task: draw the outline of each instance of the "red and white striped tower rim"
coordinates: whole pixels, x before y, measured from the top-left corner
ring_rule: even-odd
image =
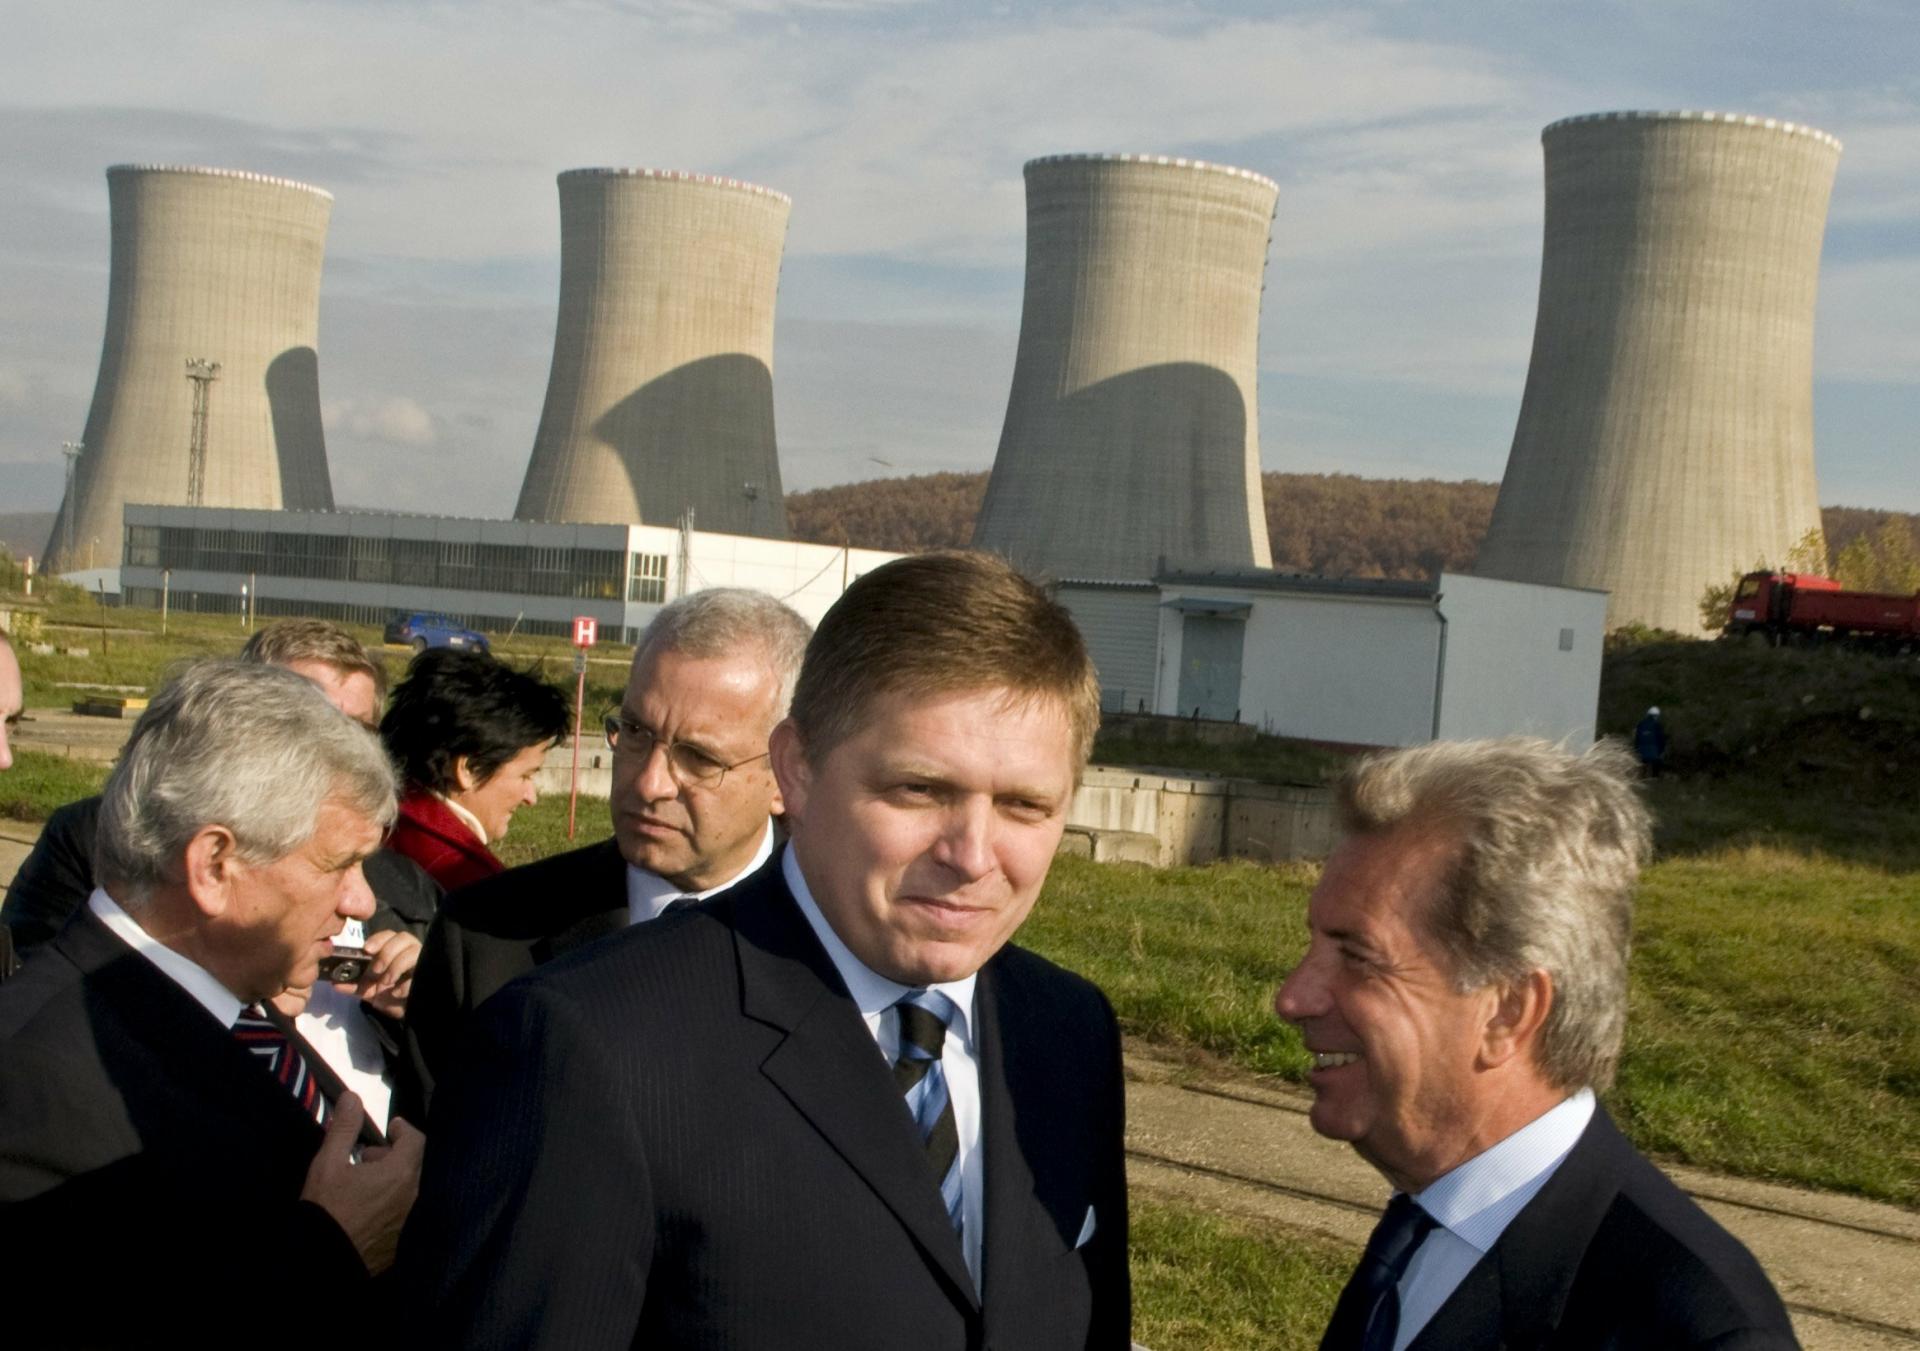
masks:
[[[335,200],[330,191],[301,181],[249,171],[190,165],[150,163],[126,163],[109,166],[106,171],[109,176],[124,174],[175,174],[241,180],[309,192],[329,201]]]
[[[685,171],[637,167],[582,167],[563,171],[557,176],[561,179],[595,177],[652,179],[668,182],[683,182],[740,191],[773,199],[791,206],[792,198],[783,192],[736,178]]]
[[[1037,167],[1065,163],[1110,163],[1150,165],[1226,175],[1260,184],[1278,192],[1280,187],[1274,180],[1250,170],[1188,157],[1141,153],[1103,153],[1077,152],[1046,155],[1026,161],[1025,170],[1030,171]]]
[[[1770,117],[1703,110],[1622,110],[1574,115],[1548,124],[1542,131],[1543,138],[1561,128],[1583,124],[1630,121],[1667,121],[1713,123],[1774,131],[1791,136],[1803,136],[1828,145],[1837,151],[1844,150],[1841,141],[1833,135],[1807,125]]]

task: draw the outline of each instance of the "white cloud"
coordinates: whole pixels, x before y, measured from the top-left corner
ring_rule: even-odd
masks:
[[[353,438],[392,446],[424,448],[433,446],[438,439],[435,418],[419,402],[405,396],[391,395],[365,400],[350,399],[330,402],[323,407],[323,425],[329,433],[340,433]]]

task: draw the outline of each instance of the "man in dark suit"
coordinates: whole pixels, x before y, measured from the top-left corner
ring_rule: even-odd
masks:
[[[1611,1084],[1624,1032],[1633,885],[1651,849],[1648,817],[1633,788],[1633,758],[1614,745],[1575,755],[1541,741],[1438,743],[1363,760],[1338,790],[1347,837],[1330,858],[1308,905],[1309,950],[1276,995],[1277,1012],[1298,1025],[1314,1062],[1312,1124],[1323,1136],[1350,1141],[1396,1191],[1337,1307],[1322,1348],[1432,1351],[1461,1346],[1786,1348],[1797,1345],[1781,1301],[1750,1254],[1629,1145],[1594,1098]]]
[[[334,1314],[288,1311],[288,1276],[300,1294],[371,1317],[369,1276],[386,1268],[417,1181],[422,1138],[403,1122],[393,1123],[390,1146],[364,1129],[364,1111],[266,1003],[289,987],[312,987],[333,935],[373,910],[359,864],[376,848],[394,808],[394,775],[373,735],[336,712],[309,681],[273,666],[211,661],[190,669],[161,692],[137,724],[101,798],[97,888],[73,921],[0,991],[0,1231],[7,1235],[8,1345],[153,1345],[186,1327],[207,1344],[331,1337]]]
[[[614,837],[460,888],[441,910],[422,954],[409,1004],[407,1038],[416,1099],[402,1108],[419,1117],[473,1010],[507,982],[562,953],[655,917],[682,898],[700,899],[730,886],[768,862],[775,842],[771,818],[782,810],[779,789],[767,764],[768,735],[786,712],[810,632],[802,617],[771,596],[744,589],[712,588],[676,601],[658,612],[636,650],[621,708],[605,721],[613,754],[611,800]]]
[[[430,1342],[460,1346],[834,1348],[838,1351],[1127,1348],[1130,1323],[1119,1040],[1110,1008],[1092,985],[1008,943],[1040,892],[1098,721],[1097,682],[1067,614],[1002,562],[982,554],[929,554],[894,561],[856,581],[823,620],[771,752],[792,835],[777,864],[720,896],[552,963],[509,986],[477,1013],[468,1051],[435,1105],[436,1141],[400,1260]]]

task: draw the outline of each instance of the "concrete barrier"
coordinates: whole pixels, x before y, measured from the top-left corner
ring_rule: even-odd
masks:
[[[1249,858],[1263,861],[1325,857],[1334,844],[1335,828],[1331,790],[1319,786],[1266,784],[1245,780],[1090,765],[1070,807],[1062,852],[1103,861],[1132,861],[1162,867],[1210,863],[1222,858]],[[581,796],[605,799],[610,794],[612,753],[602,734],[582,735],[579,778]],[[536,781],[542,795],[568,793],[573,749],[565,739],[550,750]]]
[[[1248,780],[1184,776],[1103,766],[1090,766],[1069,810],[1068,830],[1091,832],[1096,841],[1087,852],[1100,858],[1099,836],[1117,833],[1153,839],[1156,866],[1203,864],[1227,857],[1272,860],[1325,857],[1335,842],[1332,791],[1322,786],[1263,784]]]

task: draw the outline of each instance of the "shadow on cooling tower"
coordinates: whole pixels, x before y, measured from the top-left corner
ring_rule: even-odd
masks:
[[[974,545],[1003,552],[1025,570],[1057,576],[1146,578],[1153,575],[1163,555],[1171,565],[1247,567],[1254,562],[1247,498],[1248,411],[1238,383],[1217,367],[1184,361],[1145,367],[1103,380],[1061,400],[1036,389],[1016,389]]]
[[[642,524],[672,526],[692,506],[697,529],[783,539],[787,538],[784,504],[775,444],[771,370],[760,359],[736,352],[691,361],[652,380],[614,405],[593,424],[592,434],[616,452],[631,481]]]
[[[289,510],[333,508],[329,476],[326,464],[317,375],[317,355],[312,347],[287,348],[268,365],[265,381],[279,474],[281,506]]]

